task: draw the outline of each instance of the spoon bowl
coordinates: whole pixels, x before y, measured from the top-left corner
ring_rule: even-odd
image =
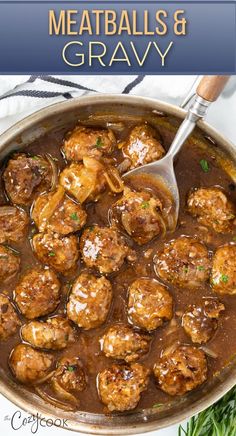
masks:
[[[184,120],[180,126],[172,143],[166,155],[162,159],[136,168],[123,175],[123,177],[128,177],[140,174],[146,174],[155,178],[159,181],[170,194],[173,201],[174,231],[178,221],[180,199],[179,198],[179,192],[174,169],[174,158],[188,138],[194,129],[198,121],[204,118],[210,103],[216,100],[226,84],[229,78],[228,76],[204,76],[201,80],[198,86],[196,95],[194,100],[188,111]]]
[[[165,190],[167,190],[173,202],[173,209],[174,230],[177,224],[179,211],[179,192],[174,170],[173,161],[172,156],[168,153],[165,157],[158,161],[144,165],[134,169],[123,175],[123,178],[139,175],[141,174],[150,176],[156,179],[160,185],[162,185]]]

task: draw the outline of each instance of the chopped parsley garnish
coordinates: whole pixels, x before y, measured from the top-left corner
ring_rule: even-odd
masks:
[[[91,226],[89,227],[88,228],[91,233],[94,229],[94,226]]]
[[[206,270],[205,269],[205,267],[203,266],[197,266],[197,270],[202,271]]]
[[[141,205],[142,210],[143,209],[145,209],[149,208],[149,201],[143,201]]]
[[[73,212],[70,216],[71,219],[79,222],[80,220],[80,219],[77,214],[76,212]]]
[[[221,275],[221,280],[223,283],[227,283],[229,279],[228,275],[224,274]]]
[[[184,266],[183,269],[184,272],[187,273],[189,268],[186,266]]]
[[[55,252],[49,252],[49,254],[47,254],[51,257],[54,257],[55,256]]]
[[[101,137],[98,137],[96,142],[95,147],[99,149],[103,147],[104,145],[104,144],[101,139]]]
[[[71,365],[67,367],[67,370],[70,372],[74,372],[76,368],[77,367]]]
[[[205,173],[209,172],[209,164],[207,160],[203,159],[201,159],[199,163],[200,163],[200,165],[204,173],[205,171]]]

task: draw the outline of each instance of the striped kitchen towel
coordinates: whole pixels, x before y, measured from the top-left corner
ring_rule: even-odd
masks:
[[[35,76],[0,76],[0,133],[1,133],[16,122],[33,112],[39,109],[56,102],[75,97],[87,95],[93,93],[113,93],[139,95],[149,97],[160,99],[175,104],[180,104],[182,100],[196,82],[196,76],[125,76],[66,76],[39,75]]]

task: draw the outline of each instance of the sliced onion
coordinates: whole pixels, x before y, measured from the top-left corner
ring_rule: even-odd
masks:
[[[39,228],[41,231],[45,229],[44,228],[48,221],[51,217],[60,204],[64,197],[65,191],[63,187],[59,185],[55,193],[54,193],[46,204],[43,208],[39,215],[38,222],[39,220]]]
[[[118,122],[107,122],[106,125],[107,128],[111,129],[116,132],[120,133],[124,130],[125,126],[126,125],[122,122],[120,121]]]
[[[38,380],[34,383],[35,385],[42,384],[49,380],[51,378],[52,378],[55,372],[55,370],[52,371],[44,377]]]
[[[166,224],[161,214],[157,212],[156,212],[158,219],[161,224],[162,228],[162,236],[165,237],[167,229],[166,226]]]
[[[124,184],[120,177],[120,176],[116,168],[112,167],[110,167],[104,172],[104,176],[109,187],[111,191],[116,193],[117,194],[118,194],[124,190]]]
[[[165,334],[167,336],[177,331],[178,330],[178,326],[177,322],[175,318],[172,318],[166,331]]]
[[[81,171],[80,177],[81,185],[78,191],[74,188],[74,194],[72,190],[70,191],[73,193],[80,203],[84,203],[88,197],[92,194],[96,186],[96,181],[97,179],[96,172],[87,168],[82,168]]]
[[[65,400],[73,403],[76,405],[80,404],[79,403],[78,400],[75,396],[68,392],[63,388],[60,385],[56,380],[57,379],[53,379],[52,381],[52,385],[55,391],[59,396],[60,397]]]
[[[85,166],[85,167],[96,172],[96,176],[98,177],[99,170],[103,176],[104,176],[109,187],[113,192],[118,193],[122,192],[124,188],[123,186],[123,182],[116,168],[108,166],[106,167],[100,162],[97,159],[89,157],[87,157],[82,160]]]
[[[117,169],[119,173],[120,174],[124,174],[130,169],[131,163],[130,159],[126,158],[117,166]]]
[[[47,153],[45,156],[51,166],[52,170],[51,188],[52,191],[55,190],[58,184],[58,172],[56,164],[54,160],[51,156],[51,155]]]
[[[129,214],[125,213],[122,213],[121,216],[121,221],[124,228],[129,235],[132,235],[132,231],[130,223]]]
[[[162,351],[161,356],[161,357],[163,356],[167,356],[173,352],[175,351],[179,344],[178,340],[177,342],[176,342],[173,344],[172,344],[166,348],[166,349]]]
[[[54,406],[62,409],[66,411],[74,411],[75,409],[75,407],[71,405],[67,404],[64,403],[52,397],[40,388],[39,387],[35,387],[35,390],[42,399],[47,402]]]
[[[209,356],[215,359],[218,358],[218,354],[214,352],[214,351],[210,349],[206,346],[201,346],[200,348]]]
[[[103,166],[101,162],[100,163],[97,159],[88,156],[83,158],[83,163],[85,167],[89,169],[97,172],[98,171],[103,169]]]
[[[168,230],[172,231],[171,232],[175,230],[176,228],[176,220],[175,216],[171,213],[167,214],[166,218],[166,222]]]
[[[3,216],[14,215],[16,212],[16,208],[11,206],[0,206],[0,217]]]

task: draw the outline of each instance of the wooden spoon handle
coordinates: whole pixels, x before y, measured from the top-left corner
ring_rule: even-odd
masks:
[[[230,77],[231,76],[226,76],[214,75],[212,76],[204,76],[201,80],[197,88],[197,94],[201,97],[210,102],[214,102],[219,96],[224,88]]]

